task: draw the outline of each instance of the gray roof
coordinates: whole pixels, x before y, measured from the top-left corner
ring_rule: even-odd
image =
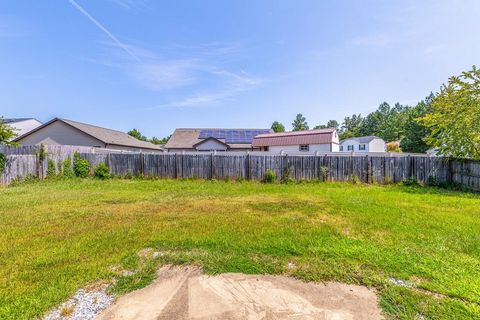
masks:
[[[34,118],[5,118],[7,119],[3,119],[3,122],[7,124],[9,123],[13,123],[18,122],[29,120],[34,120],[39,121]]]
[[[130,147],[147,149],[160,150],[160,146],[158,146],[149,142],[139,140],[131,136],[124,132],[119,131],[96,126],[66,119],[55,118],[44,124],[21,136],[17,137],[14,141],[17,141],[47,126],[56,121],[60,121],[69,125],[99,140],[106,144],[124,146]]]
[[[234,131],[242,130],[245,131],[257,131],[261,130],[270,131],[270,129],[232,129],[210,128],[177,128],[172,135],[165,146],[166,149],[194,149],[194,146],[209,138],[199,138],[201,132],[211,130]],[[251,148],[251,143],[226,143],[230,148],[237,149]]]
[[[361,137],[354,137],[345,139],[339,142],[342,143],[348,140],[353,140],[359,143],[369,143],[373,140],[375,139],[379,139],[383,140],[383,139],[377,136],[365,136]]]

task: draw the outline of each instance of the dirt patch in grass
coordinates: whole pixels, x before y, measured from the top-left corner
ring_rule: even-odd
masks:
[[[332,283],[323,284],[307,283],[286,276],[248,275],[236,273],[229,273],[213,276],[204,275],[198,267],[173,267],[167,266],[159,269],[156,280],[150,285],[144,288],[130,293],[122,297],[99,316],[99,320],[120,319],[262,319],[382,319],[376,295],[373,291],[361,286]]]

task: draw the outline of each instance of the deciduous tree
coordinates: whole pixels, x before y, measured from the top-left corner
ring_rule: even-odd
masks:
[[[274,121],[271,126],[271,129],[275,132],[285,132],[285,128],[283,124],[277,121]]]
[[[436,94],[432,101],[429,113],[424,116],[421,121],[430,131],[429,135],[425,139],[427,143],[437,149],[439,154],[449,156],[465,158],[480,159],[480,71],[474,65],[472,70],[464,72],[459,76],[454,76],[450,78],[447,84],[442,86],[439,93]]]
[[[419,120],[420,118],[425,116],[430,108],[431,103],[433,96],[432,92],[426,99],[420,102],[414,107],[408,110],[404,130],[404,136],[401,141],[401,149],[405,152],[422,153],[426,152],[429,148],[428,144],[425,141],[425,139],[429,133],[429,129],[423,124]]]
[[[13,140],[17,135],[16,130],[4,122],[3,117],[0,117],[0,144],[9,145],[16,145],[18,144],[12,142],[12,138]]]

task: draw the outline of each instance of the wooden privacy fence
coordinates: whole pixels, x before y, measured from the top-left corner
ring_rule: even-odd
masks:
[[[397,183],[412,177],[424,185],[434,181],[441,183],[450,182],[460,184],[471,189],[480,191],[480,162],[468,160],[453,160],[445,158],[408,155],[391,157],[387,156],[355,155],[351,156],[326,154],[322,155],[295,155],[227,154],[182,154],[168,153],[154,154],[132,153],[80,153],[80,157],[86,159],[94,166],[101,162],[107,163],[111,174],[117,176],[142,176],[179,179],[184,178],[215,179],[240,179],[262,181],[265,177],[265,173],[270,169],[276,173],[277,179],[287,178],[299,181],[304,180],[357,181],[367,183]],[[22,179],[29,175],[34,175],[42,178],[46,176],[48,160],[52,160],[58,167],[70,154],[47,154],[47,158],[40,162],[37,155],[7,155],[7,162],[5,170],[0,176],[0,183],[8,184],[14,179]]]

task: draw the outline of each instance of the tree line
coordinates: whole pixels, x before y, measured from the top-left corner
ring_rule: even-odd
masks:
[[[338,131],[340,139],[364,136],[379,136],[387,142],[400,141],[400,146],[403,152],[409,152],[422,153],[430,148],[426,141],[426,137],[430,132],[426,125],[418,120],[425,116],[430,109],[434,96],[432,92],[428,97],[413,106],[401,105],[399,102],[392,106],[386,102],[381,103],[377,109],[373,112],[364,117],[360,114],[354,114],[350,116],[346,116],[341,124],[335,120],[329,120],[326,124],[316,125],[312,129],[334,128]],[[305,117],[301,114],[297,114],[292,124],[292,131],[308,130],[309,126]],[[274,121],[271,128],[276,132],[285,132],[285,127],[280,122]]]
[[[480,70],[473,66],[472,70],[466,71],[457,76],[452,76],[440,89],[436,94],[432,93],[414,106],[401,105],[399,102],[392,106],[385,102],[379,105],[378,109],[364,117],[360,113],[345,117],[341,125],[335,120],[330,120],[325,124],[315,125],[313,129],[326,128],[334,128],[338,130],[341,139],[352,137],[373,135],[381,137],[388,142],[399,141],[402,151],[423,153],[430,148],[435,148],[440,155],[462,158],[480,159]],[[5,123],[0,116],[0,144],[13,145],[12,139],[16,136],[15,130]],[[302,114],[297,114],[292,123],[292,131],[306,130],[310,128],[306,119]],[[170,136],[160,139],[153,137],[149,139],[141,134],[136,128],[127,133],[140,140],[160,144],[166,143]],[[285,126],[277,121],[273,121],[271,128],[276,132],[285,132]]]
[[[161,139],[158,138],[154,136],[153,137],[149,139],[145,136],[138,130],[134,128],[134,129],[131,130],[127,132],[127,134],[139,140],[144,141],[150,142],[157,145],[162,145],[167,143],[171,136],[171,135],[168,136]]]
[[[368,136],[379,136],[387,142],[399,142],[399,147],[403,152],[423,153],[435,145],[428,143],[428,137],[431,133],[430,127],[426,122],[422,120],[427,114],[433,110],[432,103],[436,96],[432,93],[414,106],[403,105],[398,103],[392,106],[386,102],[381,103],[377,109],[373,112],[364,117],[360,114],[354,114],[350,116],[346,116],[341,124],[335,120],[329,120],[326,124],[316,125],[312,129],[335,128],[338,132],[341,140],[353,137]],[[292,131],[310,130],[306,118],[301,114],[297,114],[292,123]],[[285,126],[278,121],[274,121],[271,128],[274,132],[285,132]]]
[[[461,75],[452,77],[442,86],[437,94],[432,93],[414,106],[403,105],[398,103],[392,106],[386,102],[381,103],[375,111],[364,117],[360,113],[345,117],[341,125],[335,120],[329,120],[326,124],[316,125],[313,129],[328,128],[335,128],[339,133],[340,139],[363,136],[379,136],[387,142],[399,142],[399,148],[405,152],[423,153],[430,148],[436,149],[440,155],[463,158],[480,159],[480,71],[474,65],[471,70],[463,72]],[[292,123],[292,131],[309,130],[309,125],[304,115],[298,113]],[[276,132],[285,132],[285,125],[275,120],[270,128]]]

